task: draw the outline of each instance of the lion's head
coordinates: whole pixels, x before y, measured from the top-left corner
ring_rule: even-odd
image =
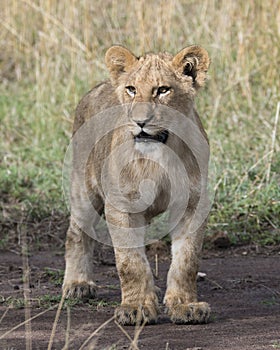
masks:
[[[207,51],[201,47],[197,46],[190,46],[185,48],[174,56],[168,53],[151,54],[151,53],[139,58],[122,46],[113,46],[106,52],[105,61],[111,76],[111,82],[114,88],[120,104],[129,106],[129,116],[131,132],[134,136],[137,147],[141,151],[155,148],[155,143],[166,143],[170,134],[163,126],[163,119],[168,120],[168,123],[172,123],[172,119],[170,115],[166,118],[167,110],[162,106],[167,106],[182,113],[192,119],[197,125],[196,114],[193,108],[193,100],[197,90],[203,85],[205,80],[210,61]]]

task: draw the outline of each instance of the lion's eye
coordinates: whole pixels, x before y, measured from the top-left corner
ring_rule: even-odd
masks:
[[[169,94],[171,89],[170,87],[166,86],[162,86],[158,88],[157,93],[158,96],[164,96]]]
[[[134,97],[136,94],[136,88],[133,86],[126,86],[126,92],[127,92],[129,96]]]

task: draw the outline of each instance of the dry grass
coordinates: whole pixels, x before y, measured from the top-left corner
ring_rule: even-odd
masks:
[[[0,58],[1,80],[0,128],[1,136],[1,152],[0,175],[3,211],[12,204],[40,218],[57,210],[65,211],[63,204],[60,175],[62,161],[70,133],[73,110],[79,99],[91,86],[107,77],[103,56],[109,45],[119,43],[127,46],[138,55],[146,51],[166,50],[174,53],[186,45],[196,43],[205,47],[210,53],[212,61],[207,88],[200,95],[197,102],[198,109],[211,139],[213,162],[218,174],[212,181],[212,187],[217,190],[210,226],[211,230],[226,230],[233,233],[233,239],[250,236],[256,231],[265,244],[279,240],[279,138],[275,121],[276,106],[279,101],[280,31],[280,10],[278,1],[245,1],[209,0],[197,1],[163,0],[158,2],[105,0],[101,1],[79,0],[60,1],[56,0],[12,0],[1,3]],[[261,236],[260,232],[272,232],[271,240]]]

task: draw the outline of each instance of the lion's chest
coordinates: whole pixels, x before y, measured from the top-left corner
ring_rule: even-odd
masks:
[[[104,200],[108,201],[119,209],[132,213],[144,212],[149,216],[155,216],[166,209],[170,194],[170,183],[168,171],[161,166],[159,161],[155,161],[155,159],[150,159],[139,155],[128,157],[124,159],[124,155],[112,158],[107,164],[105,172],[106,176],[101,180]]]

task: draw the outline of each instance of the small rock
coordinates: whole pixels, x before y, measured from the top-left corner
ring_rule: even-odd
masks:
[[[199,272],[197,274],[197,281],[204,281],[207,275],[205,274],[207,273]]]

